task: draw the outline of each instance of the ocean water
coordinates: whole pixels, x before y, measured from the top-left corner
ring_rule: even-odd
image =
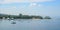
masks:
[[[0,18],[0,30],[60,30],[60,19],[33,19],[35,20],[31,19],[21,19],[9,20],[1,20]],[[13,24],[11,23],[15,22],[15,24]]]

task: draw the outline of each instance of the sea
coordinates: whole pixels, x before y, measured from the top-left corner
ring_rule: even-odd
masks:
[[[16,19],[12,20],[0,19],[0,30],[60,30],[60,19]]]

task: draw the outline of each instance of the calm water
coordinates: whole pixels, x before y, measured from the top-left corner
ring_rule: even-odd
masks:
[[[45,20],[38,20],[26,19],[17,19],[13,20],[0,20],[0,30],[60,30],[60,20],[59,19],[55,19]],[[12,22],[16,22],[16,24],[12,24]]]

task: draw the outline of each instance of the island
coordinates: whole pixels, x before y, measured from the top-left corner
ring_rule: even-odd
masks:
[[[17,15],[12,15],[4,14],[0,14],[0,19],[52,19],[48,16],[44,18],[42,16],[38,16],[30,15],[25,15],[21,14]]]

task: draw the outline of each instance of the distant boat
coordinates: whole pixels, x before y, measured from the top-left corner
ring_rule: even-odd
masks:
[[[11,24],[16,24],[16,22],[12,22]]]
[[[12,23],[14,20],[11,20]]]
[[[9,20],[11,18],[6,18]]]
[[[12,21],[14,18],[11,18]]]
[[[9,20],[14,20],[14,18],[6,18]]]

